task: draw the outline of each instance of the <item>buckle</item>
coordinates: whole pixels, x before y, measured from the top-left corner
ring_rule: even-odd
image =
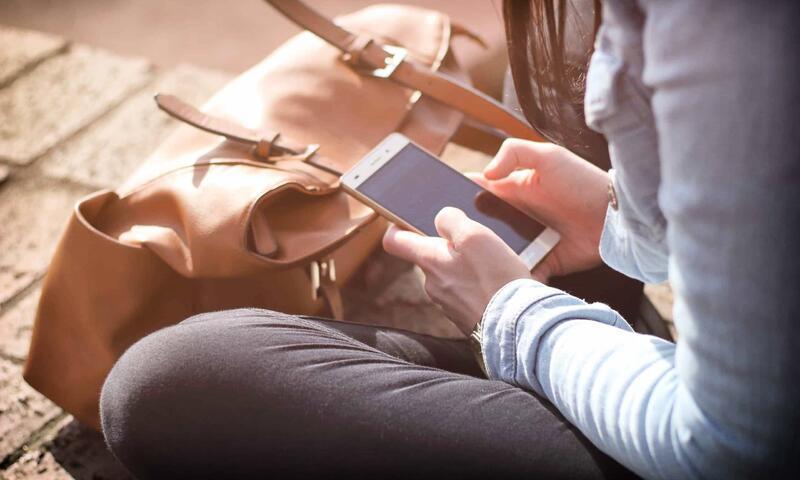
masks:
[[[379,78],[389,78],[408,55],[407,49],[398,46],[386,45],[381,47],[382,49],[388,56],[384,59],[385,67],[373,70],[370,74]]]
[[[393,73],[405,59],[408,55],[408,50],[402,47],[391,45],[384,45],[380,47],[387,55],[384,60],[385,67],[374,69],[364,68],[359,65],[356,56],[348,52],[343,56],[343,60],[349,63],[366,75],[370,75],[379,78],[389,78]],[[369,39],[363,48],[364,48],[374,41]]]

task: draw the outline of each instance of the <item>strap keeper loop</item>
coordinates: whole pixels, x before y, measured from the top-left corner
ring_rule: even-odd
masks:
[[[260,138],[254,146],[253,150],[256,156],[264,159],[268,159],[272,152],[272,148],[275,143],[280,135],[280,133],[275,133],[271,139],[267,138]]]

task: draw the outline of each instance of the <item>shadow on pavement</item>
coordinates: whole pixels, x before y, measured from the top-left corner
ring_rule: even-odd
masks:
[[[118,462],[107,448],[101,434],[73,420],[60,429],[54,438],[43,446],[42,452],[49,452],[58,464],[70,475],[77,480],[114,480],[133,479],[124,467]]]

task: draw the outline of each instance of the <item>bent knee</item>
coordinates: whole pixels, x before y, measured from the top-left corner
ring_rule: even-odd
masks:
[[[297,317],[267,310],[239,309],[193,316],[176,325],[154,332],[135,343],[118,360],[106,379],[101,392],[100,405],[101,425],[109,445],[115,453],[147,433],[150,429],[143,427],[158,423],[160,418],[173,426],[191,411],[198,416],[198,395],[207,404],[227,394],[231,385],[247,384],[252,378],[255,363],[260,365],[261,381],[269,381],[270,369],[279,369],[281,365],[281,349],[275,349],[268,362],[262,355],[269,355],[270,346],[277,347],[307,338],[309,329],[319,333],[325,329]],[[140,439],[145,442],[151,441],[150,437]]]
[[[178,385],[187,383],[185,379],[179,379],[187,350],[192,350],[193,342],[185,343],[186,337],[180,327],[176,326],[158,331],[143,338],[130,347],[116,363],[105,380],[100,397],[100,416],[102,430],[108,446],[117,458],[137,476],[148,477],[138,468],[149,462],[150,448],[147,447],[162,433],[158,431],[162,422],[162,411],[170,409],[170,405],[183,401]]]
[[[236,310],[195,316],[179,324],[153,333],[137,342],[123,354],[109,374],[102,389],[100,407],[102,429],[109,447],[118,459],[140,478],[174,478],[198,467],[197,459],[217,458],[244,435],[254,437],[267,430],[258,426],[280,424],[295,405],[298,393],[294,374],[297,366],[307,363],[312,352],[298,346],[330,335],[325,328],[300,318],[263,310]],[[182,459],[194,459],[194,463],[182,463]]]
[[[136,342],[119,358],[106,379],[101,392],[101,418],[104,431],[111,431],[118,424],[117,419],[129,419],[140,411],[146,413],[157,406],[163,408],[168,400],[182,400],[173,396],[180,395],[177,386],[184,390],[200,381],[214,365],[230,363],[225,357],[237,353],[237,349],[230,347],[241,344],[253,336],[251,327],[276,324],[291,326],[292,316],[266,310],[238,309],[234,310],[200,314],[188,318],[180,323],[152,333]],[[268,338],[260,338],[261,343]]]

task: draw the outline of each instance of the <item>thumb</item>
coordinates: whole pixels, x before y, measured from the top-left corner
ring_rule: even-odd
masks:
[[[455,244],[459,238],[463,237],[465,228],[469,228],[471,221],[463,211],[454,207],[445,207],[439,211],[434,220],[436,229],[440,237],[450,241]]]
[[[465,243],[468,238],[486,237],[486,235],[499,238],[493,231],[484,225],[469,218],[462,210],[452,207],[444,207],[436,216],[434,221],[437,231],[441,237],[451,242],[454,247],[458,249]]]
[[[511,172],[507,177],[497,180],[490,180],[478,173],[467,173],[468,177],[483,188],[491,192],[520,210],[529,212],[532,205],[537,205],[542,202],[540,189],[536,187],[536,178],[533,171],[529,170]]]
[[[446,247],[445,243],[442,239],[423,236],[415,232],[401,229],[394,225],[391,225],[383,237],[383,246],[385,251],[389,254],[416,264],[425,269],[433,262],[440,258],[446,258]]]
[[[540,169],[545,168],[553,156],[554,151],[557,147],[551,144],[517,139],[509,139],[504,141],[494,158],[485,168],[483,172],[484,176],[490,180],[498,180],[506,177],[514,171],[521,168],[530,169]]]
[[[490,190],[491,185],[493,182],[487,179],[482,173],[478,172],[466,172],[464,175],[472,181],[476,183],[483,188],[487,190]]]

